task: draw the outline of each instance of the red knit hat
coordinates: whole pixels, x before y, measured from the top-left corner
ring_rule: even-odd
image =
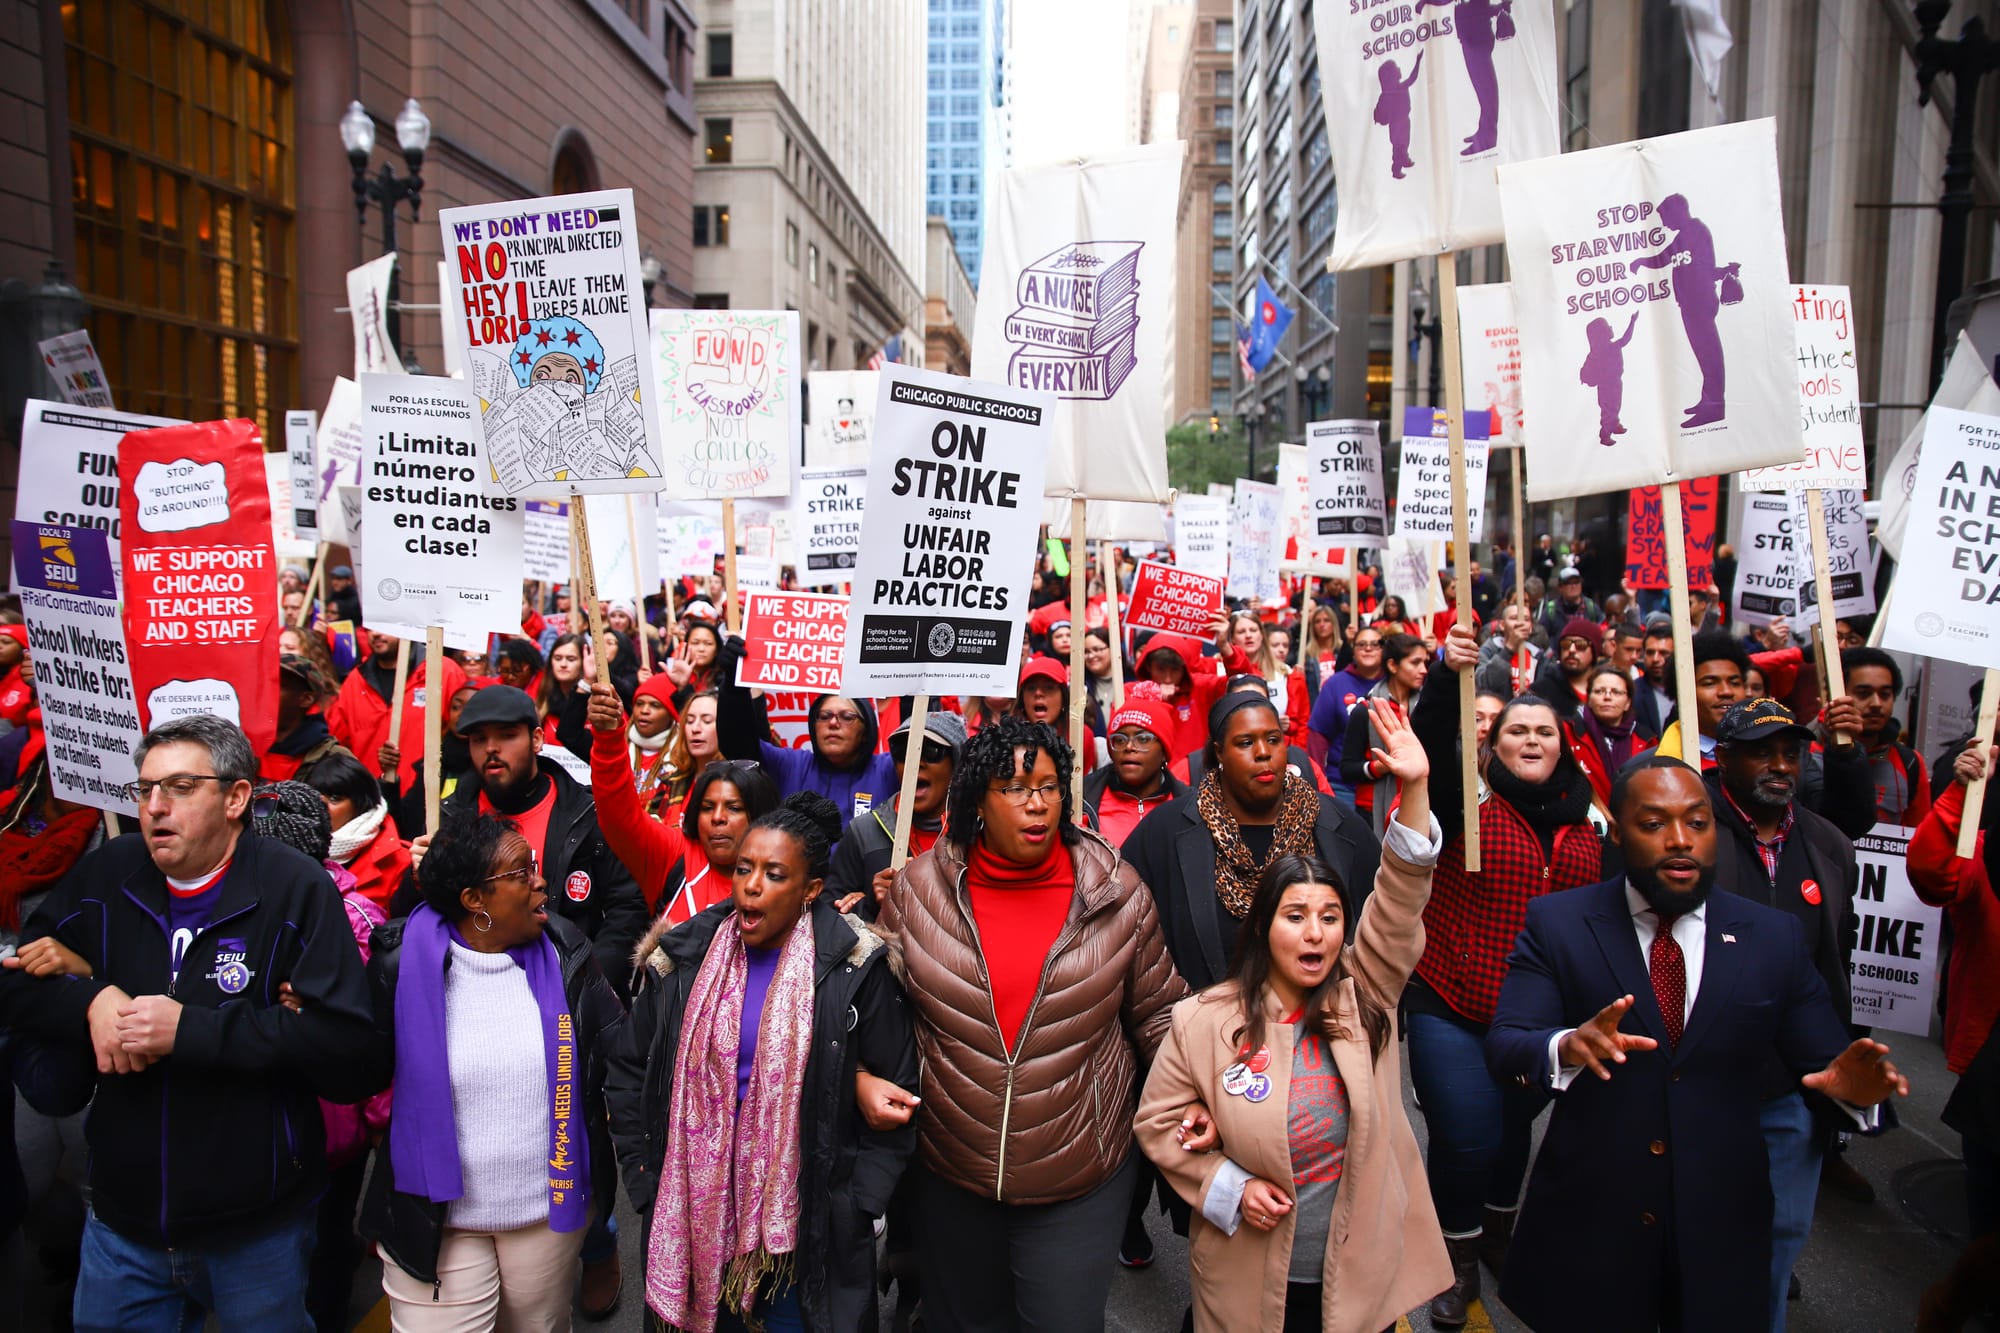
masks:
[[[1588,618],[1578,616],[1570,619],[1562,628],[1557,637],[1558,647],[1562,639],[1579,638],[1589,643],[1594,654],[1603,655],[1603,627]]]
[[[1121,727],[1132,725],[1141,727],[1166,743],[1170,743],[1175,733],[1174,718],[1167,706],[1157,698],[1128,696],[1125,703],[1115,711],[1109,720],[1108,731],[1115,732]]]

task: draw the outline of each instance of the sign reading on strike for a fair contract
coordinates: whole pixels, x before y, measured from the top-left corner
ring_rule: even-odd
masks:
[[[1930,410],[1911,501],[1900,575],[1889,603],[1883,646],[1991,669],[2000,669],[2000,418],[1936,407]]]
[[[844,693],[868,696],[912,694],[1010,694],[1015,690],[1055,400],[1049,394],[898,366],[883,372],[863,523],[844,661]]]
[[[827,694],[841,692],[841,662],[847,635],[849,598],[843,596],[792,592],[749,591],[743,620],[745,651],[738,664],[735,684],[747,688]]]
[[[1927,1034],[1932,1017],[1942,941],[1941,910],[1920,900],[1907,879],[1906,850],[1913,829],[1882,824],[1854,841],[1859,880],[1847,926],[1848,973],[1854,1023],[1919,1035]]]
[[[1129,604],[1124,617],[1125,626],[1133,630],[1158,631],[1205,640],[1213,633],[1213,622],[1223,605],[1225,580],[1153,561],[1142,561],[1137,565]]]
[[[1308,424],[1308,485],[1312,538],[1321,545],[1332,547],[1378,546],[1386,533],[1386,523],[1379,424],[1372,420],[1336,420]]]

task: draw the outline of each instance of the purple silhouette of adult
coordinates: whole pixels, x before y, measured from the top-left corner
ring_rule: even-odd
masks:
[[[1497,147],[1499,104],[1499,91],[1494,59],[1499,23],[1511,11],[1511,0],[1416,0],[1415,13],[1431,7],[1452,6],[1453,32],[1458,41],[1470,84],[1479,103],[1480,113],[1476,131],[1467,138],[1460,156],[1472,156]]]
[[[1409,90],[1419,75],[1423,58],[1420,50],[1407,79],[1402,77],[1395,60],[1385,60],[1378,69],[1379,94],[1373,117],[1376,122],[1388,128],[1392,147],[1392,176],[1399,181],[1415,163],[1410,153],[1412,102]]]
[[[1685,197],[1676,193],[1660,201],[1659,219],[1675,232],[1674,240],[1654,255],[1633,258],[1628,265],[1632,271],[1651,269],[1672,270],[1671,286],[1687,340],[1702,375],[1702,389],[1698,402],[1686,410],[1683,430],[1723,420],[1726,414],[1724,357],[1716,319],[1721,305],[1718,283],[1738,266],[1717,264],[1712,235],[1707,225],[1692,215]]]
[[[1635,311],[1623,336],[1613,338],[1609,321],[1602,318],[1593,319],[1586,328],[1589,350],[1579,373],[1579,382],[1596,389],[1600,412],[1600,445],[1608,447],[1614,443],[1612,436],[1626,432],[1621,420],[1624,358],[1623,351],[1633,337],[1638,316]]]

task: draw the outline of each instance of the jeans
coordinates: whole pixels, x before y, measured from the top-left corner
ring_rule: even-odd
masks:
[[[1822,1154],[1813,1118],[1800,1093],[1793,1092],[1765,1104],[1760,1111],[1760,1126],[1766,1147],[1773,1200],[1770,1312],[1770,1333],[1784,1333],[1790,1275],[1811,1229],[1819,1180]]]
[[[1429,1136],[1427,1175],[1442,1231],[1449,1236],[1465,1236],[1481,1231],[1485,1206],[1512,1210],[1518,1203],[1531,1152],[1533,1121],[1547,1103],[1549,1094],[1538,1089],[1498,1086],[1488,1073],[1483,1052],[1484,1030],[1476,1024],[1413,1010],[1406,1018],[1412,1086],[1424,1114]]]
[[[762,1293],[753,1314],[759,1319],[766,1333],[805,1333],[798,1284],[792,1281],[786,1284],[782,1293],[774,1298]],[[725,1309],[718,1314],[717,1333],[743,1333],[748,1328],[740,1316]]]
[[[586,1265],[607,1261],[618,1256],[618,1228],[614,1209],[616,1196],[603,1202],[601,1214],[595,1217],[586,1232],[582,1245],[581,1262]]]
[[[86,1224],[73,1316],[76,1333],[176,1333],[199,1326],[207,1314],[232,1333],[313,1333],[306,1306],[307,1274],[316,1231],[314,1210],[307,1208],[230,1242],[163,1249],[140,1243],[113,1231],[92,1212]]]

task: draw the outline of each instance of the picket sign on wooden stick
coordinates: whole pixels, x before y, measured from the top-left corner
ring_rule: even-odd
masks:
[[[315,608],[324,593],[326,567],[330,545],[323,541],[317,544],[317,553],[312,574],[306,588],[302,614],[304,618],[300,627],[310,626]]]
[[[1517,445],[1512,451],[1511,481],[1512,485],[1512,540],[1514,559],[1514,601],[1525,608],[1525,555],[1528,548],[1525,539],[1524,514],[1524,501],[1525,445]]]
[[[1805,496],[1808,519],[1811,558],[1819,610],[1818,624],[1819,656],[1826,685],[1823,704],[1846,694],[1844,675],[1834,622],[1832,584],[1822,489],[1807,488]],[[1852,745],[1855,739],[1844,730],[1833,733],[1835,744],[1844,747]]]
[[[1971,860],[1975,854],[1987,784],[1992,776],[1990,747],[1994,740],[1996,716],[2000,716],[2000,669],[1989,668],[1984,673],[1981,691],[1981,704],[1971,745],[1976,749],[1988,751],[1984,756],[1989,762],[1981,777],[1967,787],[1956,850],[1957,858]]]
[[[636,526],[635,504],[632,496],[628,493],[624,498],[625,512],[634,586],[634,627],[643,669],[649,674],[653,668],[645,607],[645,591]]]
[[[1085,707],[1088,696],[1084,672],[1086,634],[1084,630],[1087,593],[1087,543],[1085,535],[1087,501],[1080,495],[1072,498],[1069,550],[1071,619],[1069,740],[1072,756],[1071,796],[1073,821],[1081,826],[1084,822],[1083,788],[1085,729]]]
[[[738,602],[735,505],[733,498],[723,498],[722,503],[722,525],[724,532],[725,622],[730,634],[740,633],[740,612]]]
[[[1099,566],[1100,576],[1106,583],[1107,595],[1107,630],[1111,647],[1112,700],[1114,709],[1122,707],[1124,700],[1123,655],[1120,648],[1118,601],[1120,582],[1112,541],[1105,539],[1100,544]],[[1077,635],[1077,627],[1073,625],[1073,643]]]
[[[567,633],[579,633],[583,627],[580,593],[578,546],[576,535],[579,522],[578,508],[581,502],[576,496],[572,495],[568,510],[570,535],[569,550],[569,581],[568,586],[572,604],[568,617]]]
[[[603,657],[605,625],[595,580],[595,571],[583,496],[572,492],[569,505],[571,540],[577,583],[572,600],[574,610],[580,600],[584,609],[590,635],[591,656],[594,661]],[[602,664],[601,679],[609,680],[609,666],[608,662]]]
[[[1691,768],[1701,769],[1700,720],[1695,691],[1695,674],[1690,617],[1684,523],[1680,483],[1671,480],[1660,486],[1670,594],[1670,611],[1674,640],[1675,692],[1681,725],[1681,757]]]
[[[443,674],[440,666],[445,656],[442,625],[429,625],[426,631],[426,678],[424,732],[424,790],[427,830],[434,832],[439,828],[441,815],[441,744],[443,719],[449,704],[441,689]]]
[[[914,696],[909,725],[892,848],[891,870],[900,870],[909,858],[909,837],[913,826],[915,793],[921,766],[921,757],[931,696],[921,693]]]
[[[1440,348],[1453,349],[1442,360],[1448,431],[1458,625],[1474,629],[1470,573],[1471,550],[1464,429],[1463,372],[1459,335],[1456,252],[1447,252],[1438,259],[1441,332]],[[1476,746],[1460,743],[1460,757],[1464,807],[1464,867],[1469,874],[1480,872],[1479,820],[1479,784]],[[1476,684],[1474,671],[1458,672],[1460,718],[1469,725],[1476,713]]]
[[[391,745],[400,745],[400,739],[409,669],[410,641],[399,639],[395,668],[389,735]]]
[[[1880,648],[1889,617],[1889,613],[1895,592],[1895,585],[1893,581],[1884,591],[1879,603],[1878,610],[1866,642],[1869,648]]]
[[[107,837],[113,839],[122,835],[121,822],[118,815],[113,811],[106,809],[103,813],[103,821]]]

